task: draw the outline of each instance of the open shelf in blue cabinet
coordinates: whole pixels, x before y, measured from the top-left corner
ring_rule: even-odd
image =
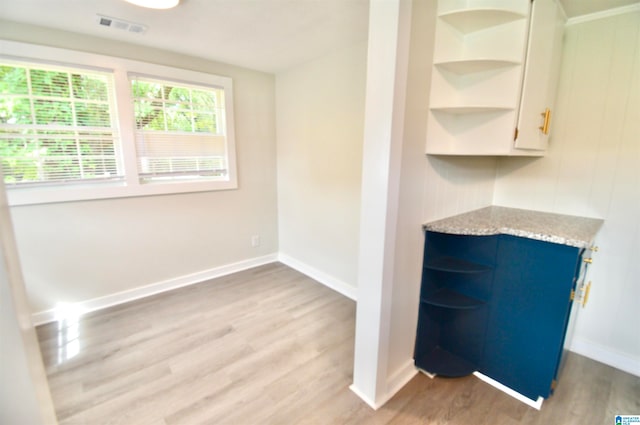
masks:
[[[459,258],[448,256],[444,256],[430,259],[424,264],[426,269],[444,272],[455,273],[466,273],[470,274],[479,273],[483,273],[491,271],[492,267],[487,265],[469,261]]]
[[[432,294],[425,296],[421,301],[426,304],[441,307],[455,309],[471,309],[478,308],[486,304],[484,301],[471,297],[470,297],[447,288],[441,288]]]
[[[477,370],[477,366],[471,362],[438,346],[437,346],[415,361],[418,367],[428,373],[448,377],[459,377],[466,376]],[[428,369],[423,369],[420,365],[426,365]]]
[[[455,377],[468,375],[479,369],[483,351],[488,317],[488,300],[490,296],[494,269],[496,238],[492,236],[468,236],[452,235],[426,231],[424,264],[421,288],[419,318],[414,358],[416,367],[428,373],[442,376]]]

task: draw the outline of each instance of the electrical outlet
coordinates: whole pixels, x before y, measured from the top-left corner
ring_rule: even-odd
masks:
[[[251,238],[251,245],[252,247],[256,247],[260,246],[260,235],[253,235]]]

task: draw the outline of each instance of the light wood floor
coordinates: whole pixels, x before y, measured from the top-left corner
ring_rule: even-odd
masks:
[[[281,264],[276,263],[105,310],[82,317],[75,332],[73,325],[60,331],[56,323],[38,327],[38,333],[59,421],[63,424],[408,424],[496,425],[613,424],[614,414],[640,414],[640,379],[577,355],[570,355],[555,395],[545,402],[541,411],[534,410],[472,377],[458,379],[430,378],[419,374],[383,408],[373,411],[347,388],[352,380],[355,303]]]

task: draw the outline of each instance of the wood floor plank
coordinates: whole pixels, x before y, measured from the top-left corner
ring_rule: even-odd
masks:
[[[353,373],[355,303],[282,264],[274,263],[82,316],[74,329],[61,327],[54,323],[38,327],[37,331],[59,420],[62,425],[137,424],[162,425],[223,424],[398,425],[416,424],[427,425],[552,425],[581,424],[610,425],[614,414],[635,414],[640,412],[640,379],[575,354],[570,354],[554,396],[545,401],[541,412],[529,407],[472,376],[457,379],[429,378],[419,373],[384,406],[375,411],[349,390]]]

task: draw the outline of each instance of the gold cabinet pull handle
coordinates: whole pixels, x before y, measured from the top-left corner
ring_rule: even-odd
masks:
[[[587,304],[589,297],[591,286],[592,282],[590,281],[587,285],[584,291],[584,294],[582,300],[582,307],[585,308]]]
[[[597,246],[593,246],[589,248],[592,252],[597,252],[599,251],[599,247]]]
[[[583,261],[588,264],[589,264],[593,263],[593,259],[591,258],[584,258]]]
[[[538,128],[546,135],[548,135],[549,131],[550,118],[551,112],[549,108],[546,108],[544,112],[540,114],[544,117],[544,120],[543,125]]]

